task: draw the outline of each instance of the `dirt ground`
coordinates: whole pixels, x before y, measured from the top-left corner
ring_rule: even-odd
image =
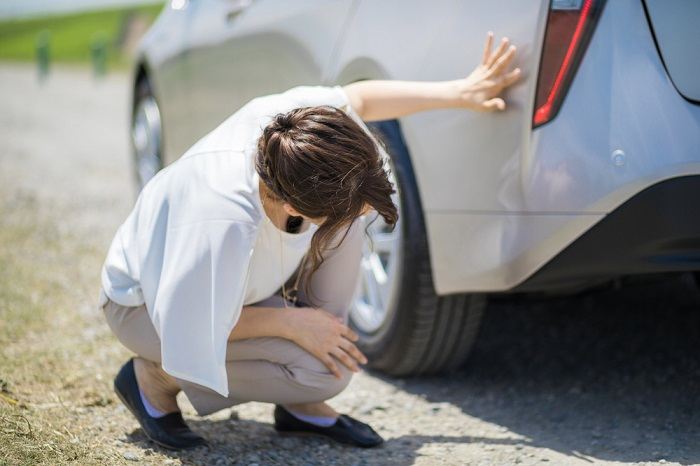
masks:
[[[55,70],[45,84],[39,85],[32,67],[0,64],[0,464],[96,464],[323,465],[684,464],[700,463],[699,421],[700,409],[700,293],[690,275],[650,279],[575,297],[526,302],[501,301],[491,304],[472,358],[464,369],[449,376],[418,379],[394,379],[367,371],[356,376],[348,389],[331,403],[338,409],[370,423],[388,440],[382,448],[363,451],[314,438],[279,437],[271,427],[271,405],[250,403],[203,418],[196,417],[184,398],[179,401],[192,426],[209,438],[213,446],[185,453],[167,452],[150,443],[111,390],[112,377],[129,354],[112,336],[96,306],[100,268],[113,233],[129,211],[133,196],[128,150],[128,77],[117,74],[96,82],[86,70],[65,68]]]

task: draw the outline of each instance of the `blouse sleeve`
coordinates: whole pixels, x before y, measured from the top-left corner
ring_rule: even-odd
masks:
[[[240,315],[255,236],[255,226],[246,223],[212,219],[168,228],[161,274],[150,316],[161,339],[162,368],[170,375],[211,388],[223,396],[228,396],[228,383],[225,361],[228,337]]]
[[[340,108],[347,112],[354,112],[350,105],[349,100],[342,86],[337,85],[333,86],[297,86],[286,91],[281,95],[293,102],[292,108],[299,107],[309,107],[327,105]]]

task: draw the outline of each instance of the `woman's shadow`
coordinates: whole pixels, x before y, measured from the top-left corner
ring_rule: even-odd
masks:
[[[154,451],[186,464],[222,466],[227,465],[300,465],[304,466],[319,465],[400,465],[413,464],[418,455],[418,450],[428,443],[461,443],[481,442],[492,443],[493,439],[466,436],[422,435],[406,435],[389,439],[379,447],[370,449],[363,449],[351,446],[347,446],[316,436],[298,436],[278,434],[269,423],[234,418],[228,419],[212,420],[206,419],[191,419],[187,421],[193,429],[207,438],[211,445],[192,450],[170,451],[159,447],[148,439],[140,428],[135,429],[126,436],[128,442],[148,452]],[[516,443],[508,440],[497,442]]]

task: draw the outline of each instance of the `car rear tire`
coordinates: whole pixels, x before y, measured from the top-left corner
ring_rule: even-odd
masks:
[[[134,91],[134,103],[132,112],[131,137],[133,160],[133,169],[137,190],[140,192],[149,180],[163,167],[162,148],[162,127],[160,110],[147,77],[143,75],[137,80]]]
[[[424,220],[418,190],[407,149],[397,121],[384,121],[370,124],[384,142],[391,159],[391,174],[398,191],[395,201],[399,206],[400,218],[393,241],[395,246],[393,250],[384,246],[378,250],[389,257],[378,258],[366,240],[361,277],[350,314],[350,324],[360,336],[358,347],[369,357],[369,366],[395,376],[430,374],[452,370],[464,363],[475,340],[486,302],[485,295],[467,294],[439,296],[434,291]],[[379,216],[369,228],[371,238],[381,243],[390,234]],[[380,295],[385,298],[381,311],[374,305],[379,299],[372,296],[372,291],[388,284],[390,289],[384,289]],[[369,283],[376,274],[385,281],[373,284]],[[367,271],[379,269],[381,264],[385,270],[373,273]]]

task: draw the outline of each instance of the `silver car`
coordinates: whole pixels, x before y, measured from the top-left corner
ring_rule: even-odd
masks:
[[[569,293],[633,274],[700,270],[700,27],[700,2],[692,0],[495,0],[486,1],[328,0],[172,0],[143,40],[135,67],[132,130],[136,180],[140,186],[248,100],[303,84],[344,84],[365,79],[445,80],[463,76],[479,61],[487,29],[508,37],[519,46],[518,64],[525,76],[507,94],[508,111],[496,114],[477,114],[462,110],[438,110],[374,124],[389,146],[401,215],[399,227],[391,234],[377,221],[372,232],[374,248],[365,247],[363,275],[351,314],[351,323],[361,336],[360,345],[374,367],[395,375],[431,373],[458,367],[467,357],[490,296],[544,292]]]

